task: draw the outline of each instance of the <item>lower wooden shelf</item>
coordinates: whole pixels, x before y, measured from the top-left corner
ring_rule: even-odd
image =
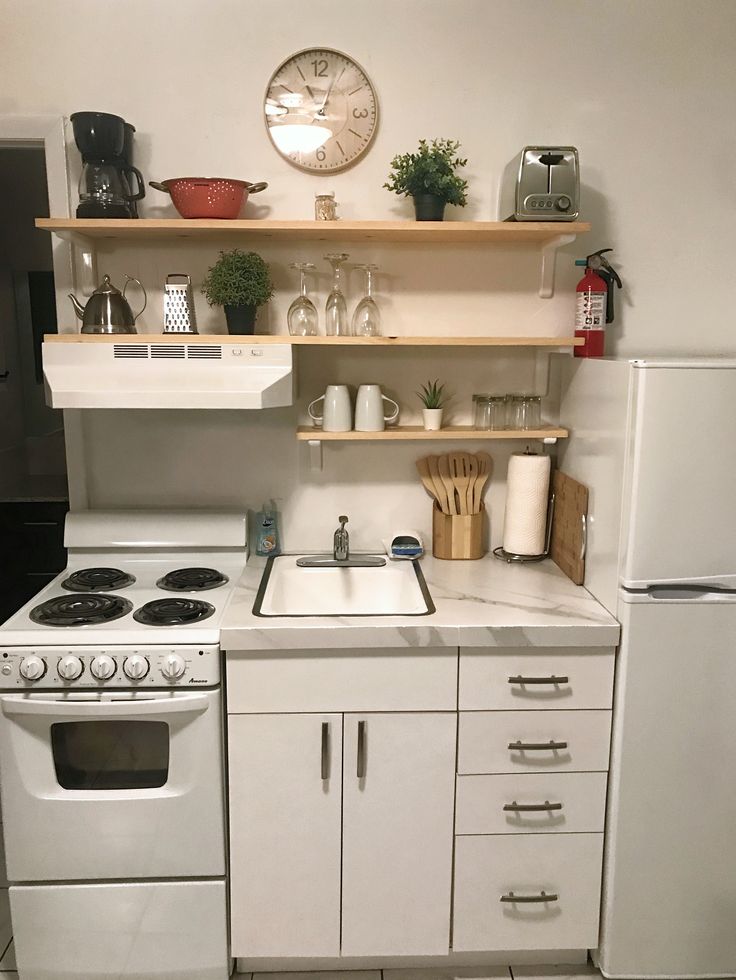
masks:
[[[537,440],[567,438],[570,433],[567,429],[555,426],[542,426],[536,429],[520,430],[478,430],[471,426],[448,426],[436,431],[426,430],[421,426],[393,426],[382,431],[365,432],[361,431],[335,432],[327,432],[311,426],[300,426],[297,430],[297,439],[301,441],[427,441],[450,440]]]

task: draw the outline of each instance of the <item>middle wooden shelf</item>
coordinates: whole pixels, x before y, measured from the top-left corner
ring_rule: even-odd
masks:
[[[568,438],[569,430],[558,426],[544,425],[538,428],[513,430],[509,429],[480,430],[468,425],[462,426],[448,426],[438,430],[425,430],[420,424],[391,427],[381,431],[369,431],[326,432],[319,428],[308,426],[300,426],[297,430],[297,439],[301,441],[317,442],[352,441],[410,441],[483,440],[538,440]]]

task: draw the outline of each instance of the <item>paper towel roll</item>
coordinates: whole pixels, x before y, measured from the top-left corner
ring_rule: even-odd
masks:
[[[550,457],[543,454],[513,453],[509,461],[503,539],[503,549],[508,553],[529,556],[542,554],[545,549],[549,483],[550,477]]]

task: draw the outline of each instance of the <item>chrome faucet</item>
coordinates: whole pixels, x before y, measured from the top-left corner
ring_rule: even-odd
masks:
[[[347,561],[349,558],[349,536],[348,532],[345,528],[345,524],[349,521],[347,516],[342,515],[338,518],[341,526],[334,532],[333,543],[333,557],[335,561]]]

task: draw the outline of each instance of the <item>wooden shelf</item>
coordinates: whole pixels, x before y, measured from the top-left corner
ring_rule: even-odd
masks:
[[[568,336],[556,337],[432,337],[412,336],[390,337],[295,337],[284,335],[174,334],[94,334],[64,333],[46,335],[43,341],[51,343],[142,343],[152,344],[173,343],[200,344],[238,344],[242,345],[261,344],[288,344],[294,346],[399,347],[521,347],[556,348],[581,346],[585,339]]]
[[[531,440],[567,438],[570,432],[566,429],[554,426],[545,426],[532,430],[478,430],[471,426],[448,426],[436,431],[429,431],[420,426],[398,426],[375,432],[327,432],[311,426],[300,426],[297,430],[298,441],[319,442],[352,441],[427,441],[450,440]]]
[[[548,244],[561,235],[576,235],[590,231],[590,224],[585,222],[502,222],[468,221],[418,222],[414,221],[355,221],[339,220],[332,222],[308,220],[285,221],[275,220],[223,220],[174,218],[166,219],[107,219],[37,218],[35,227],[50,231],[63,238],[94,239],[164,240],[186,238],[210,240],[228,237],[259,237],[290,242],[310,240],[319,241],[414,243],[521,244]]]

